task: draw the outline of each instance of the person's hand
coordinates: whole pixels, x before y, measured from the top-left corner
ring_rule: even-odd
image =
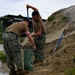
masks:
[[[20,47],[23,49],[24,48],[22,44],[20,44]]]
[[[30,4],[29,6],[27,3],[26,8],[30,8]]]
[[[33,46],[33,50],[36,50],[36,46]]]

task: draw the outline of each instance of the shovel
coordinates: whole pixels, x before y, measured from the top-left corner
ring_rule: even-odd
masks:
[[[65,30],[66,29],[64,29],[59,39],[58,40],[54,49],[52,52],[53,55],[56,51],[61,41],[63,36],[64,36]]]

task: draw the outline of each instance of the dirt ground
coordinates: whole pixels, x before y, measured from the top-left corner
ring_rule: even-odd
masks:
[[[70,68],[75,67],[75,34],[72,34],[72,35],[65,37],[62,39],[60,44],[56,52],[52,55],[51,52],[53,51],[58,40],[52,41],[54,42],[46,43],[45,47],[45,51],[44,49],[45,53],[45,57],[44,64],[43,66],[34,67],[34,72],[33,72],[27,75],[64,75],[65,71]]]

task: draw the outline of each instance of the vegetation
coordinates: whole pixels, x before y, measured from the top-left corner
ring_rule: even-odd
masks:
[[[0,59],[2,62],[6,62],[6,55],[4,51],[0,51]]]
[[[55,20],[52,24],[54,24],[52,25],[56,24]]]
[[[65,15],[63,15],[61,19],[66,22],[67,21],[70,19]]]
[[[71,68],[67,70],[65,74],[66,75],[75,75],[75,68]]]
[[[21,37],[19,38],[20,42],[23,42],[24,40],[25,39]]]
[[[0,44],[2,44],[2,32],[0,32]]]
[[[75,62],[75,57],[74,55],[71,59],[71,62],[72,60],[74,64]]]
[[[54,16],[52,15],[48,17],[48,21],[52,21],[54,18]]]

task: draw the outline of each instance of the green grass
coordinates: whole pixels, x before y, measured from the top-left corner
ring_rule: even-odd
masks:
[[[75,75],[75,68],[71,68],[67,70],[65,74],[66,75]]]
[[[4,51],[0,51],[0,61],[5,62],[6,62],[6,55]]]

